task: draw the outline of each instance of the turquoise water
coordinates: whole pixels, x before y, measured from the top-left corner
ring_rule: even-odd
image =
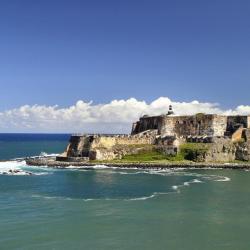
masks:
[[[72,168],[64,170],[47,168],[46,166],[38,168],[26,166],[24,161],[6,161],[0,163],[0,217],[0,249],[125,249],[152,249],[156,250],[161,249],[227,249],[231,250],[240,249],[249,249],[250,213],[250,172],[242,170],[185,170],[147,171],[134,169],[132,170],[95,167],[91,170],[81,170]],[[10,169],[19,169],[19,173],[8,175],[3,174]]]

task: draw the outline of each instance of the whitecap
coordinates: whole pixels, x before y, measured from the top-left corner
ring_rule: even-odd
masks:
[[[232,180],[228,177],[223,177],[220,179],[214,181],[221,182],[227,182]]]
[[[153,198],[157,195],[155,194],[153,194],[149,196],[140,197],[128,199],[126,200],[130,201],[134,201],[145,200]]]
[[[202,181],[197,179],[194,179],[183,183],[183,186],[190,186],[190,184],[198,183],[202,183]]]
[[[83,199],[83,201],[88,202],[89,201],[93,201],[97,199],[93,199],[89,198],[90,199]]]
[[[9,160],[11,161],[6,161],[0,162],[0,175],[15,175],[19,176],[28,175],[46,175],[54,171],[56,170],[54,169],[52,169],[45,166],[33,167],[35,166],[28,166],[24,160],[20,161],[15,160]]]
[[[193,182],[191,183],[202,183],[202,181],[197,179],[195,179],[191,181]]]
[[[105,165],[96,165],[91,167],[94,169],[106,169],[113,168]]]
[[[215,175],[209,175],[205,176],[202,176],[202,178],[210,181],[223,182],[227,182],[232,180],[229,178],[230,177]]]
[[[58,153],[50,153],[50,154],[45,152],[41,152],[39,156],[37,157],[55,157],[59,155]],[[36,156],[35,155],[35,157],[36,157]]]
[[[112,167],[104,165],[96,165],[92,166],[85,166],[81,167],[82,169],[86,168],[91,169],[116,169],[119,167]]]
[[[53,196],[42,195],[36,194],[31,195],[32,198],[40,198],[48,200],[54,199],[61,200],[74,200],[71,198],[67,197]]]
[[[7,175],[30,175],[30,173],[24,171],[20,168],[26,165],[26,162],[24,161],[2,161],[4,162],[0,162],[0,174]]]

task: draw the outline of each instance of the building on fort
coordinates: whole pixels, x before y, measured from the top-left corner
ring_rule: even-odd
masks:
[[[250,116],[229,116],[214,114],[207,114],[199,113],[195,115],[178,116],[174,114],[173,108],[170,104],[169,110],[165,115],[153,116],[149,116],[145,115],[132,125],[132,129],[131,134],[127,135],[73,135],[70,140],[68,147],[64,154],[57,159],[62,160],[80,160],[84,159],[99,160],[109,160],[123,157],[124,155],[137,153],[140,148],[144,148],[150,145],[154,145],[162,149],[165,154],[177,154],[180,145],[184,143],[209,143],[212,147],[210,156],[206,158],[211,160],[215,159],[222,160],[220,159],[235,160],[237,154],[250,160],[250,131]],[[234,146],[239,141],[248,143],[238,150]]]
[[[186,138],[191,137],[217,137],[232,136],[238,130],[250,129],[250,116],[230,116],[210,114],[206,114],[200,113],[195,115],[185,116],[178,116],[171,113],[171,115],[168,114],[159,116],[144,116],[138,121],[132,125],[132,130],[131,134],[137,134],[148,130],[152,130],[156,129],[159,135],[163,136],[175,136],[178,138],[182,137]]]

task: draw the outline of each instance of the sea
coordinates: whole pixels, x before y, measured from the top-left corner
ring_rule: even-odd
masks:
[[[48,249],[121,250],[166,250],[204,250],[208,249],[219,250],[250,250],[250,172],[245,170],[207,169],[200,170],[194,169],[183,169],[149,170],[111,168],[106,166],[95,166],[91,169],[87,168],[77,169],[73,167],[63,169],[29,166],[25,164],[24,158],[29,157],[53,155],[63,152],[67,145],[70,134],[0,134],[0,249]]]

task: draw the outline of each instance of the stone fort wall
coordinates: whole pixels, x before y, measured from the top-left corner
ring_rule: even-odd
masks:
[[[73,158],[80,159],[87,158],[91,160],[103,160],[120,159],[127,154],[134,154],[145,148],[151,148],[153,145],[162,148],[164,153],[169,154],[176,154],[180,144],[187,142],[198,142],[209,143],[213,147],[210,151],[210,159],[219,159],[218,157],[230,156],[232,160],[236,153],[235,149],[234,142],[240,142],[243,138],[247,144],[242,146],[239,151],[237,159],[241,159],[243,154],[246,159],[250,158],[249,154],[250,128],[250,116],[231,116],[198,114],[193,116],[181,116],[167,115],[150,117],[144,116],[137,122],[133,124],[131,135],[72,135],[66,151],[60,158],[65,159],[69,159]],[[227,152],[223,152],[224,148]],[[217,144],[220,142],[219,147]]]
[[[139,122],[133,124],[132,130],[132,134],[136,134],[145,130],[153,129],[157,129],[159,135],[166,136],[172,136],[174,135],[178,137],[197,136],[222,137],[228,131],[231,136],[238,128],[240,124],[244,128],[250,128],[250,116],[230,116],[216,115],[202,114],[198,114],[193,116],[170,116],[166,115],[164,116],[144,117],[140,118]]]
[[[111,149],[115,146],[144,145],[154,144],[156,136],[158,132],[157,130],[147,132],[134,135],[115,135],[111,136],[103,135],[91,135],[75,136],[71,136],[69,144],[65,153],[65,157],[89,157],[89,153],[97,149],[104,149],[108,150]]]

